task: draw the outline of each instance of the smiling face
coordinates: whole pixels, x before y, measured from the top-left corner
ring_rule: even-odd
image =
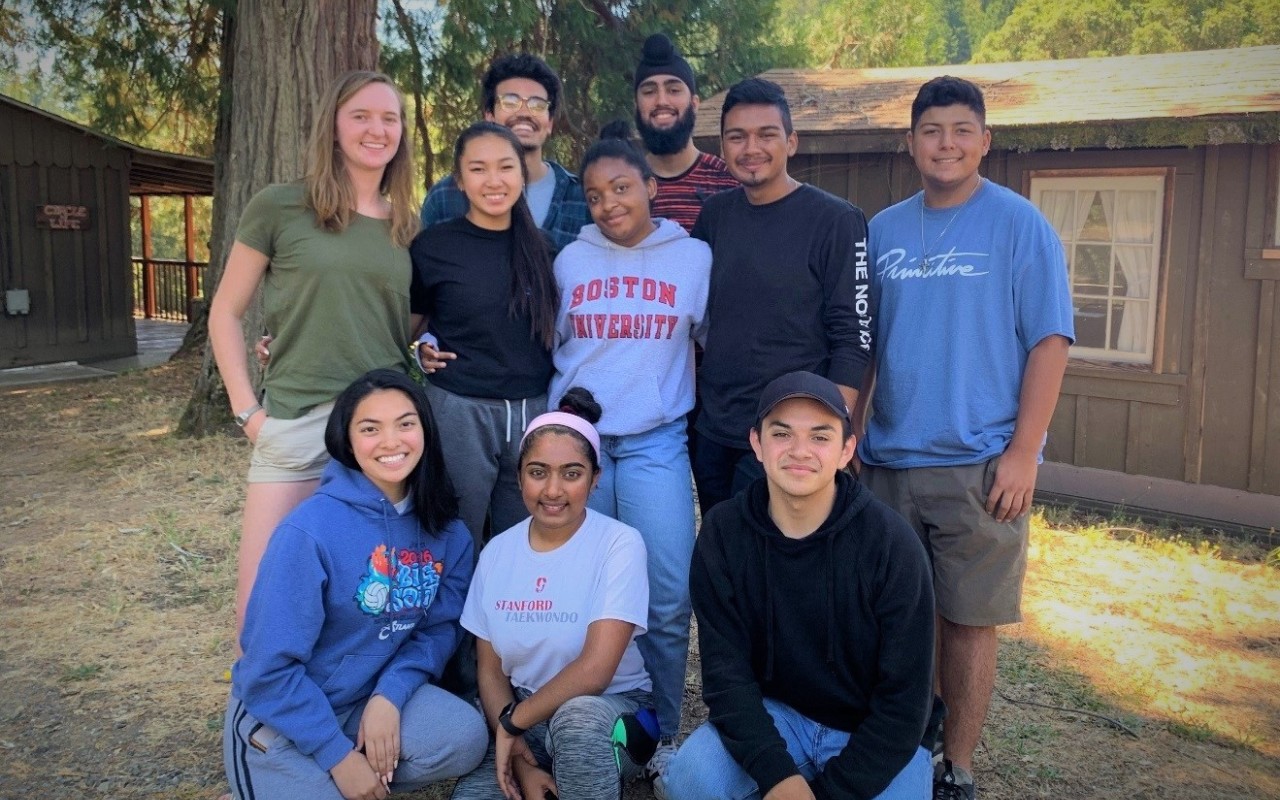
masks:
[[[598,479],[580,438],[568,433],[547,432],[539,434],[524,456],[520,470],[520,485],[524,502],[532,517],[531,532],[560,541],[567,540],[585,520],[587,500]]]
[[[951,201],[960,202],[971,193],[979,179],[978,171],[982,158],[988,153],[992,135],[975,110],[960,102],[951,105],[930,107],[921,114],[913,130],[908,133],[908,148],[920,173],[931,205],[951,205]]]
[[[775,105],[757,104],[740,104],[732,107],[724,116],[722,138],[723,155],[731,174],[744,185],[752,203],[771,202],[787,194],[790,186],[787,164],[789,157],[795,154],[798,143],[795,133],[786,133],[781,112]]]
[[[759,431],[751,430],[750,441],[757,457],[762,463],[769,485],[771,496],[777,492],[790,499],[812,498],[834,489],[835,473],[849,463],[854,451],[855,437],[843,438],[843,421],[821,402],[805,397],[793,397],[780,402],[762,419]]]
[[[620,158],[604,157],[592,162],[583,175],[584,192],[593,221],[608,239],[624,247],[632,247],[645,239],[654,230],[650,212],[650,202],[656,194],[657,186],[655,179],[645,180],[638,169]]]
[[[353,455],[361,471],[391,502],[400,502],[406,495],[406,482],[422,456],[424,444],[422,423],[410,398],[401,391],[393,389],[380,389],[369,394],[357,404],[348,433]]]
[[[534,112],[526,105],[531,97],[544,101],[548,100],[548,92],[542,84],[530,78],[516,77],[499,82],[495,88],[496,101],[492,110],[485,112],[484,119],[508,127],[517,137],[526,151],[540,152],[554,128],[549,109]],[[514,108],[505,108],[501,98],[507,95],[513,95],[524,100]]]
[[[455,179],[469,201],[468,219],[479,227],[494,230],[504,230],[510,227],[512,209],[521,196],[524,181],[520,156],[509,141],[496,134],[490,133],[476,136],[467,142],[459,157]]]
[[[385,83],[373,82],[360,89],[338,108],[335,121],[335,136],[347,169],[351,171],[368,171],[381,173],[397,152],[402,140],[402,122],[399,99],[394,89]]]
[[[689,143],[696,117],[699,100],[682,80],[672,75],[654,75],[642,82],[635,92],[636,113],[635,118],[637,128],[649,151],[656,155],[667,155],[679,152]]]

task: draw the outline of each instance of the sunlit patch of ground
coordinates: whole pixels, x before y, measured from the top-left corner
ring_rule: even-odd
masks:
[[[1280,569],[1260,563],[1242,563],[1221,556],[1216,546],[1206,541],[1167,540],[1105,524],[1070,528],[1048,524],[1040,517],[1033,533],[1024,610],[1026,621],[1014,633],[1050,648],[1061,662],[1085,676],[1098,691],[1122,709],[1157,717],[1188,736],[1215,735],[1280,759]]]

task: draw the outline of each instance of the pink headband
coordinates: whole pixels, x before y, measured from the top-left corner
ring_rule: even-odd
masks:
[[[550,425],[558,425],[567,427],[581,434],[591,444],[598,463],[600,456],[600,440],[598,432],[586,419],[570,413],[558,411],[553,411],[538,416],[531,421],[521,439],[521,448],[528,438],[536,429]]]

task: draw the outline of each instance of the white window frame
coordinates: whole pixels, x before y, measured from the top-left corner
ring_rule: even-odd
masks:
[[[1030,173],[1029,197],[1036,206],[1044,211],[1043,193],[1049,191],[1095,192],[1154,191],[1151,249],[1151,268],[1144,294],[1118,295],[1114,293],[1115,271],[1122,269],[1116,256],[1117,232],[1114,203],[1110,223],[1111,241],[1076,237],[1078,223],[1062,237],[1067,261],[1074,308],[1078,308],[1075,282],[1076,248],[1081,245],[1107,245],[1111,247],[1111,277],[1105,294],[1085,296],[1096,303],[1100,301],[1106,309],[1102,348],[1075,343],[1070,350],[1071,358],[1155,367],[1157,355],[1157,318],[1162,313],[1160,288],[1166,265],[1164,242],[1168,174],[1166,169],[1150,170],[1067,170]],[[1141,333],[1145,346],[1141,352],[1114,349],[1110,346],[1115,320],[1112,313],[1113,303],[1147,303],[1148,313]],[[1142,244],[1121,242],[1123,246],[1134,247]]]

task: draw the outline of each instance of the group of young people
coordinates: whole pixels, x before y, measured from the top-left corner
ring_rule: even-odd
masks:
[[[345,74],[318,107],[303,181],[263,189],[246,209],[210,312],[210,339],[237,421],[253,444],[239,555],[238,648],[224,732],[224,761],[235,798],[375,798],[456,776],[455,798],[618,798],[625,779],[646,773],[660,798],[974,798],[971,764],[994,678],[994,626],[1016,620],[1035,470],[1072,335],[1063,253],[1052,229],[1025,200],[977,175],[990,140],[981,92],[952,77],[929,82],[916,98],[908,141],[925,189],[867,223],[857,206],[792,178],[786,164],[799,146],[783,91],[752,78],[730,88],[721,110],[722,159],[697,150],[690,137],[698,104],[694,71],[665,35],[646,40],[634,78],[639,151],[624,124],[607,128],[573,173],[543,156],[563,87],[544,61],[526,54],[498,58],[482,79],[483,117],[456,140],[452,173],[431,189],[417,217],[402,94],[380,73]],[[703,691],[711,719],[678,746],[692,608],[698,619]],[[266,365],[261,398],[254,391],[240,322],[260,287],[270,337],[258,347]],[[942,707],[950,709],[936,766],[930,748]],[[855,437],[875,377],[879,376],[869,430]]]

